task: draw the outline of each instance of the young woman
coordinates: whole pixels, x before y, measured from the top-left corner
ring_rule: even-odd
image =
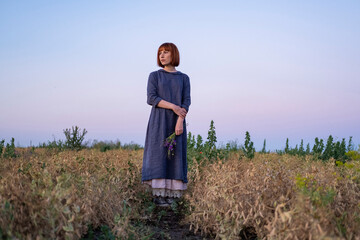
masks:
[[[191,102],[190,95],[190,84],[189,77],[176,69],[180,62],[179,52],[176,46],[172,43],[164,43],[158,48],[157,59],[157,63],[162,69],[150,73],[147,88],[147,103],[152,106],[151,112],[147,128],[144,151],[142,173],[142,182],[151,187],[155,203],[160,206],[166,206],[172,203],[174,199],[182,196],[183,191],[187,189],[187,138],[186,123],[185,119]],[[176,145],[172,151],[173,155],[169,157],[168,152],[169,148],[164,145],[165,140],[175,132]]]

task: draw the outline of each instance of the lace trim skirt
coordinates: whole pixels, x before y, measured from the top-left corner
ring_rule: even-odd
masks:
[[[150,180],[141,182],[146,185],[151,189],[153,196],[172,197],[176,198],[180,198],[182,196],[183,192],[183,191],[187,189],[187,183],[183,183],[181,180],[167,179],[154,179]]]

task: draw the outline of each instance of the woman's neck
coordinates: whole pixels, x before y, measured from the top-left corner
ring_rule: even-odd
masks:
[[[165,65],[163,69],[168,72],[176,72],[177,71],[174,66],[170,65],[166,65],[166,67]]]

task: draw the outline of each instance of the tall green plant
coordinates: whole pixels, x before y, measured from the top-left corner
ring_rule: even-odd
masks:
[[[199,152],[203,152],[204,150],[203,140],[201,135],[199,134],[198,133],[196,140],[196,150]]]
[[[324,146],[323,139],[320,139],[320,140],[316,137],[315,139],[315,143],[312,150],[313,153],[315,158],[320,158],[322,153],[324,149]]]
[[[210,127],[208,131],[208,135],[207,140],[205,143],[205,151],[207,158],[211,161],[217,157],[216,145],[217,139],[215,129],[214,122],[215,121],[211,120]]]
[[[354,150],[354,146],[352,140],[352,136],[350,136],[349,139],[347,149],[347,151],[353,151]]]
[[[194,135],[191,135],[193,134],[189,131],[187,139],[187,149],[189,150],[193,150],[195,146],[195,140]]]
[[[306,149],[305,154],[308,155],[310,154],[310,144],[308,143],[306,147]]]
[[[287,137],[286,141],[286,145],[284,151],[287,155],[288,154],[290,150],[289,147],[289,140]]]
[[[299,151],[297,143],[295,147],[295,148],[290,150],[290,154],[293,155],[298,155]]]
[[[248,131],[246,131],[245,141],[243,149],[244,153],[246,157],[251,159],[254,158],[255,153],[255,149],[253,145],[254,145],[250,138],[250,135]]]
[[[337,141],[334,145],[333,153],[332,157],[335,159],[335,163],[337,160],[341,160],[344,164],[345,163],[348,157],[346,155],[346,145],[345,138],[343,138],[341,142]]]
[[[68,149],[75,150],[80,150],[84,147],[82,144],[84,140],[84,136],[86,135],[87,131],[86,129],[83,129],[82,133],[81,130],[78,126],[73,126],[72,129],[67,129],[63,130],[64,133],[66,138],[65,145]]]
[[[3,151],[5,140],[4,139],[0,141],[0,158],[1,158]]]
[[[7,143],[6,146],[3,157],[6,158],[15,158],[16,156],[15,149],[14,138],[12,138],[11,143]]]
[[[332,135],[330,135],[327,140],[326,146],[324,151],[321,157],[323,161],[327,161],[328,160],[333,156],[334,146],[333,139]]]
[[[261,149],[261,153],[266,153],[266,139],[264,139],[262,151]]]
[[[301,139],[301,141],[300,146],[298,151],[298,155],[303,156],[305,156],[305,152],[303,139]]]

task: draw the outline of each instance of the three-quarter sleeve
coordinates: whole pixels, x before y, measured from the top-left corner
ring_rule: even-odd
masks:
[[[152,73],[149,76],[147,88],[147,104],[151,105],[154,107],[163,99],[158,96],[158,90],[157,85],[158,87],[157,79],[154,75],[156,74]]]
[[[181,107],[186,109],[187,113],[189,111],[189,107],[191,103],[190,90],[190,81],[188,76],[186,75],[185,74],[184,82],[183,93]]]

